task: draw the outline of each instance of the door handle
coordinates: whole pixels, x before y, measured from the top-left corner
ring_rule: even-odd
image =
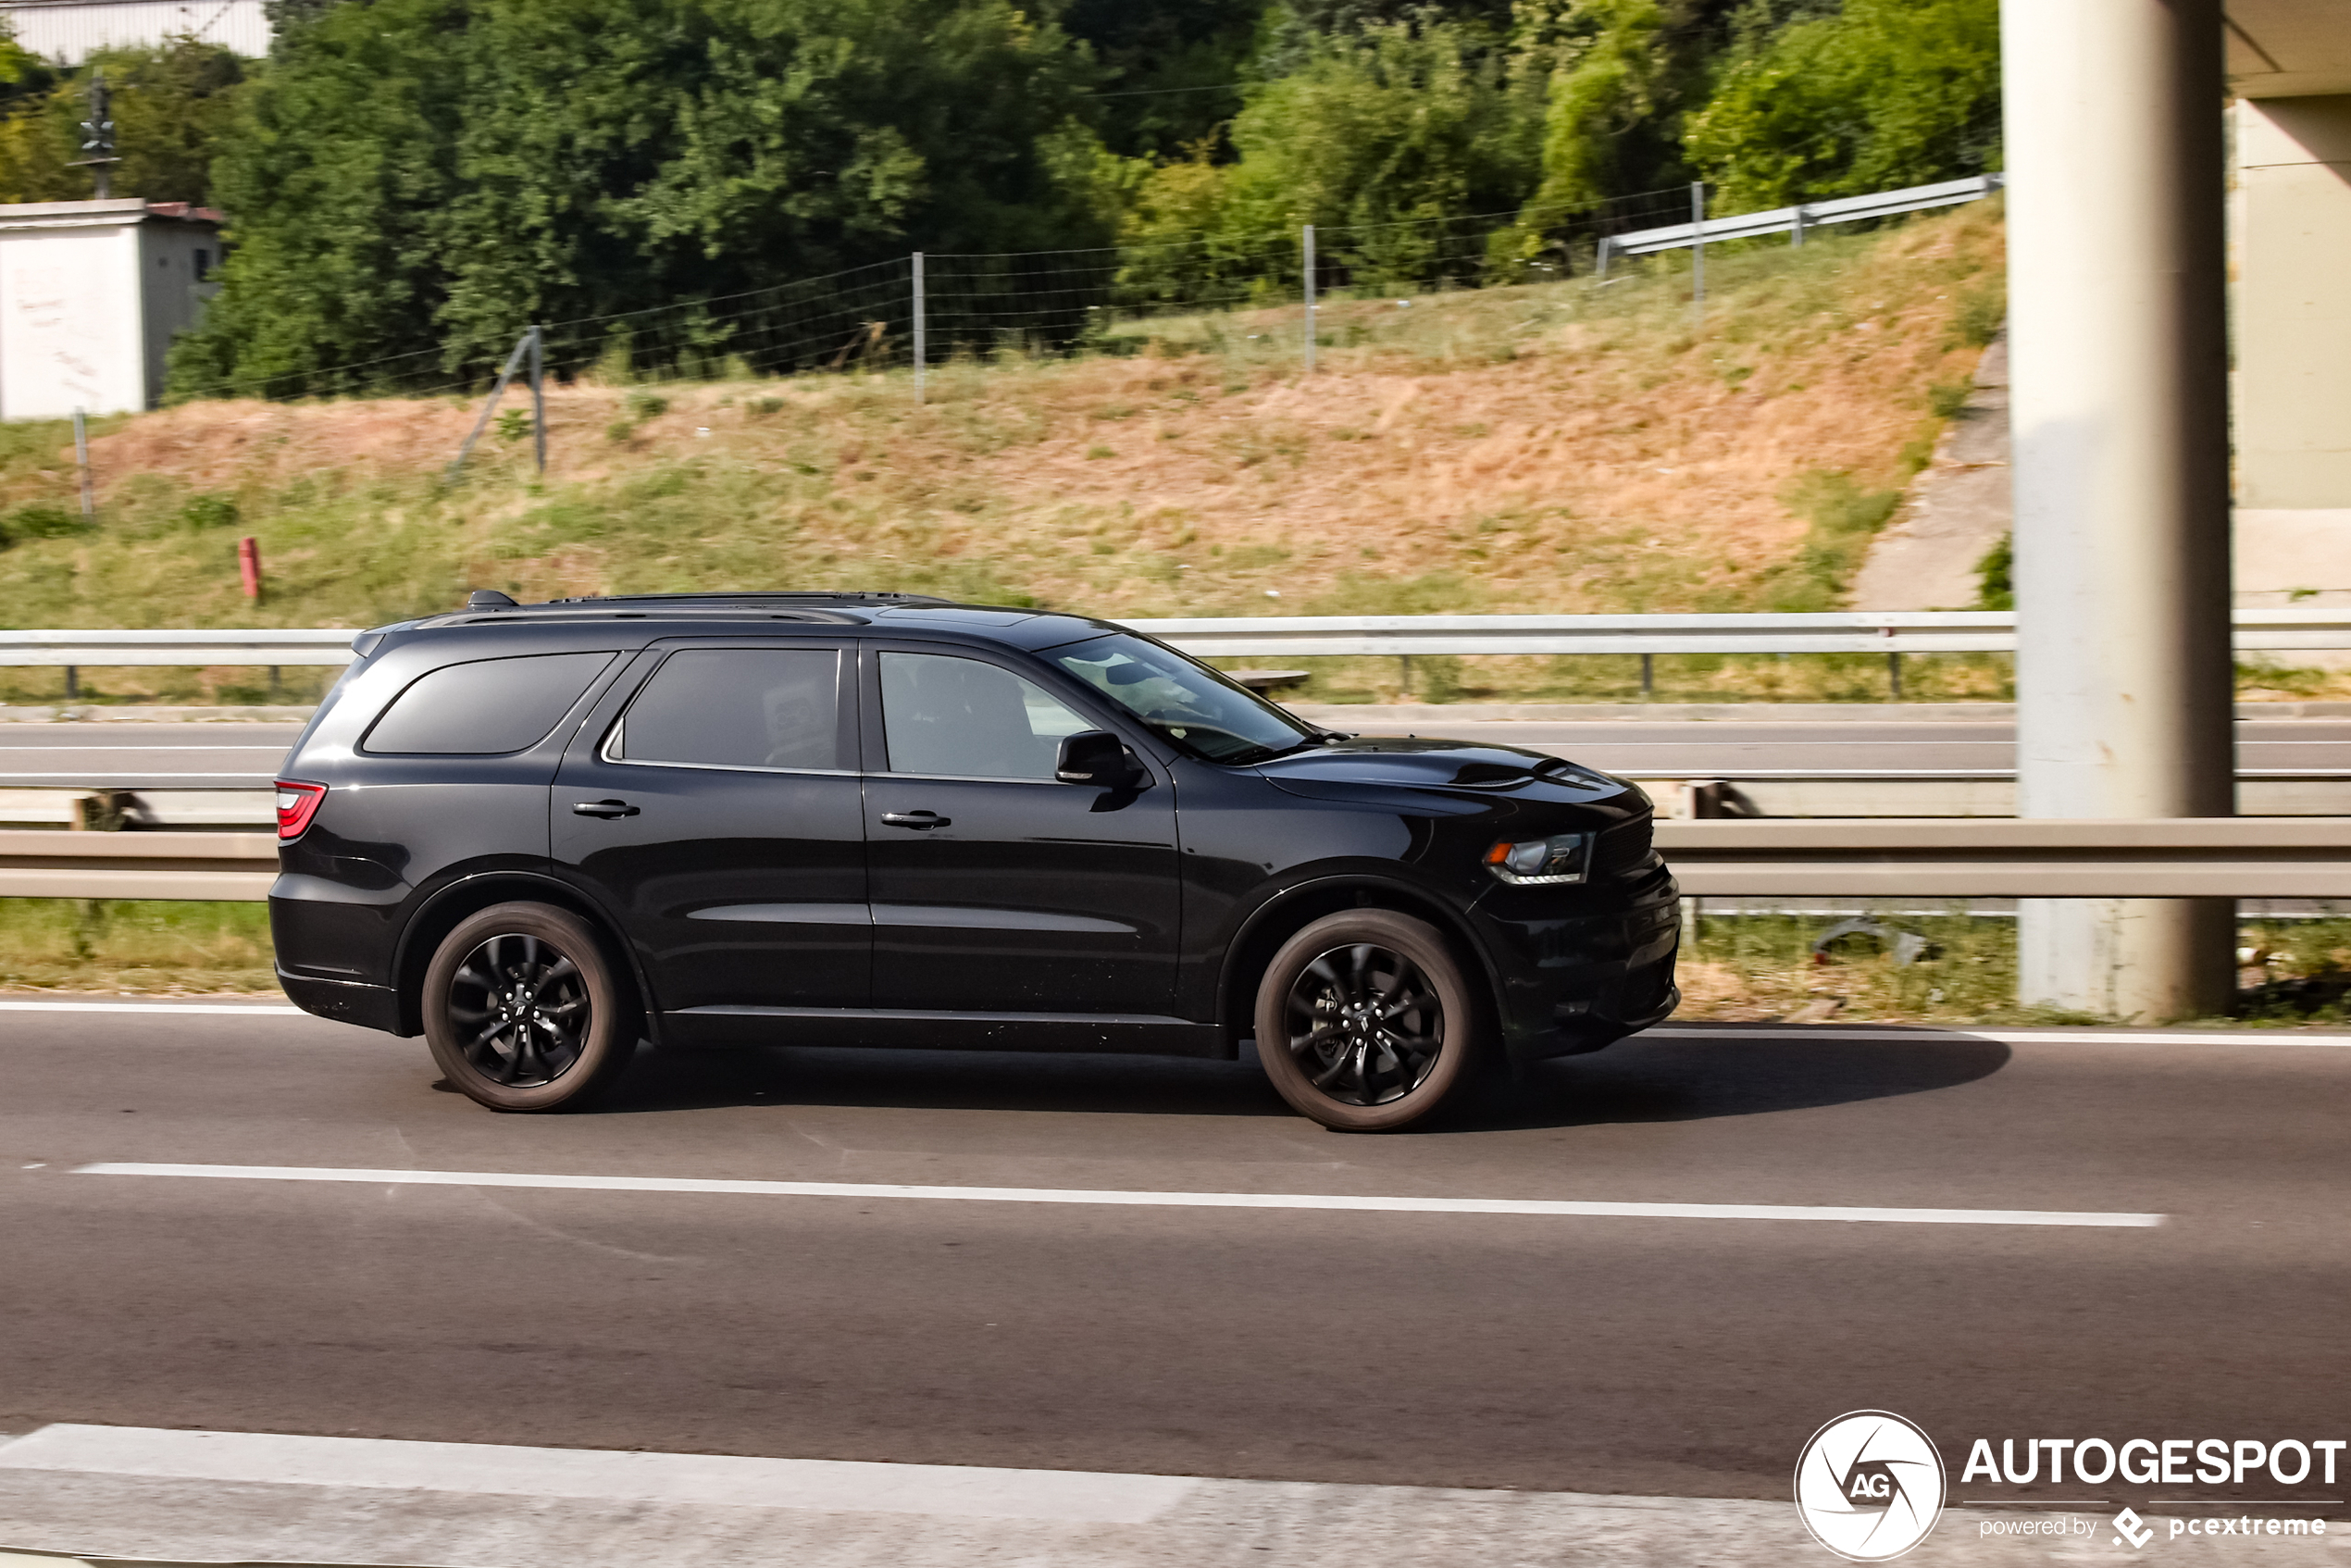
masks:
[[[640,815],[640,808],[619,800],[576,803],[572,808],[574,815],[609,819]]]
[[[884,813],[879,820],[886,825],[923,830],[952,826],[952,819],[928,811],[918,811],[911,813]]]

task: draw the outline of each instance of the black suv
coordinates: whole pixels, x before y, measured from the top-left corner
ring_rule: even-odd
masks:
[[[1103,620],[887,594],[735,593],[578,598],[526,606],[478,592],[466,611],[373,629],[292,752],[277,793],[282,870],[269,900],[281,985],[307,1011],[408,1037],[423,1033],[446,1080],[487,1107],[550,1111],[608,1085],[638,1047],[807,1044],[1138,1052],[1233,1059],[1245,1039],[1290,1104],[1330,1127],[1374,1131],[1419,1118],[1476,1066],[1593,1050],[1665,1017],[1676,1003],[1677,889],[1651,846],[1651,804],[1636,786],[1530,750],[1437,740],[1360,740],[1315,728],[1165,644]]]

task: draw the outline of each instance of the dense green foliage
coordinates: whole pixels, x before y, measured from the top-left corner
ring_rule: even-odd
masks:
[[[0,38],[0,202],[84,200],[93,193],[91,172],[72,163],[82,156],[80,124],[89,113],[91,72],[103,69],[109,90],[119,162],[112,170],[113,188],[118,194],[205,205],[211,201],[210,168],[232,120],[245,65],[226,49],[183,37],[151,48],[116,48],[100,52],[80,68],[67,73],[47,66],[9,39]]]
[[[175,355],[181,392],[230,391],[429,349],[439,371],[479,366],[527,321],[601,317],[662,304],[716,299],[903,256],[1126,246],[1119,303],[1220,303],[1294,267],[1297,226],[1317,225],[1327,286],[1368,288],[1517,278],[1580,264],[1598,221],[1655,221],[1647,206],[1599,205],[1708,179],[1719,211],[1972,173],[1996,162],[1996,0],[271,0],[273,57],[241,87],[180,45],[124,74],[125,189],[210,192],[231,215],[235,249],[208,325]],[[23,193],[74,193],[61,157],[75,88],[28,59],[0,59],[0,180],[19,168]]]
[[[1924,183],[1997,168],[1998,0],[1846,0],[1840,10],[1769,30],[1748,28],[1732,50],[1712,99],[1686,128],[1689,156],[1720,188],[1727,211],[1755,210],[1807,199]]]

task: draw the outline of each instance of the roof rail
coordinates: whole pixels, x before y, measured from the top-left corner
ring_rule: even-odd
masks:
[[[938,606],[952,605],[958,602],[928,595],[881,591],[709,591],[574,596],[545,600],[547,604],[719,604],[749,601],[807,604],[868,604]]]

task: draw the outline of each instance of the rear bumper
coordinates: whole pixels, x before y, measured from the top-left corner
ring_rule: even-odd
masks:
[[[390,988],[359,982],[333,980],[293,975],[280,966],[275,973],[283,992],[302,1009],[316,1015],[394,1034],[401,1033],[397,993]]]

